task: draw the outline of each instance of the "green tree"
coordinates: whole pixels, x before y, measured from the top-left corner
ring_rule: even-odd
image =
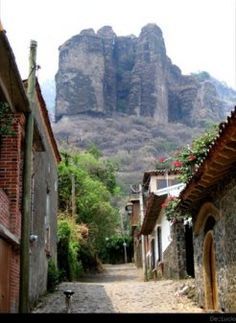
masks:
[[[106,236],[111,236],[116,232],[119,225],[119,211],[111,203],[112,197],[120,192],[116,182],[115,171],[116,169],[110,161],[104,160],[100,157],[89,152],[72,152],[64,151],[62,154],[62,161],[59,166],[59,177],[58,181],[59,201],[59,208],[61,212],[72,213],[71,206],[72,208],[72,174],[75,182],[76,218],[76,222],[80,224],[85,223],[88,227],[89,233],[86,242],[82,249],[78,250],[78,254],[84,254],[96,258],[104,243]]]

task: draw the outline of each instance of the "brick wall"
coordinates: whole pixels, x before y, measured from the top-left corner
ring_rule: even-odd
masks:
[[[22,169],[21,165],[22,161],[21,146],[22,144],[23,128],[25,120],[23,114],[18,113],[14,115],[14,125],[13,123],[14,135],[12,136],[3,136],[1,144],[0,155],[0,188],[5,192],[9,199],[10,207],[10,219],[8,219],[8,224],[7,228],[18,237],[20,237],[21,227],[21,216],[20,212],[21,204],[20,194],[22,183],[19,181],[22,177],[21,173]]]
[[[0,157],[0,223],[18,238],[20,239],[21,229],[21,215],[22,181],[22,173],[23,169],[22,164],[23,160],[22,145],[24,134],[24,129],[25,119],[24,115],[20,113],[15,113],[13,124],[14,135],[10,136],[4,136],[1,138]],[[17,248],[12,245],[10,255],[10,277],[9,281],[10,295],[10,312],[18,312],[19,294],[20,261],[19,247]]]
[[[11,227],[10,226],[10,203],[8,197],[2,189],[0,189],[0,223],[3,225],[7,228]]]

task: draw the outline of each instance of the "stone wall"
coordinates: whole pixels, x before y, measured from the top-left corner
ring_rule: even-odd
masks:
[[[218,310],[229,312],[236,312],[236,251],[235,247],[236,235],[236,219],[235,215],[236,205],[236,182],[235,178],[222,189],[218,188],[212,193],[210,198],[214,200],[214,205],[218,208],[220,216],[218,222],[217,220],[212,230],[213,232],[213,244],[215,251],[215,262],[217,282]],[[199,305],[205,308],[205,296],[203,258],[203,246],[205,234],[204,231],[204,223],[199,234],[194,236],[194,257],[196,289],[197,290]]]
[[[231,312],[236,312],[236,244],[235,246],[236,238],[236,177],[231,182],[225,189],[220,200],[222,220],[217,241],[217,243],[220,248],[217,254],[217,258],[221,261],[219,268],[219,277],[218,281],[221,282],[222,297],[221,298],[222,307]],[[223,290],[225,291],[223,294]]]
[[[171,226],[171,237],[172,241],[165,251],[163,252],[164,272],[163,274],[165,278],[181,279],[186,277],[186,256],[185,243],[184,224],[182,223],[176,223]]]

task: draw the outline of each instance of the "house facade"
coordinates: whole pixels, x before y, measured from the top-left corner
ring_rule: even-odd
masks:
[[[133,245],[133,249],[134,253],[133,256],[133,260],[137,268],[139,268],[143,266],[142,261],[142,242],[140,234],[140,227],[141,223],[140,214],[140,198],[138,197],[132,197],[134,198],[130,198],[129,202],[131,207],[131,209],[129,212],[127,205],[126,207],[126,211],[128,211],[128,216],[130,217],[131,237],[132,235]]]
[[[178,196],[185,184],[179,182],[178,177],[179,172],[176,170],[158,170],[144,173],[143,183],[144,191],[144,206],[145,204],[144,220],[142,225],[141,232],[145,237],[145,248],[146,260],[148,271],[158,271],[160,277],[171,278],[184,278],[188,275],[194,276],[193,267],[193,260],[191,257],[192,242],[191,227],[183,222],[173,223],[167,220],[162,206],[168,196]]]
[[[26,116],[29,111],[29,104],[19,74],[12,51],[3,29],[0,29],[0,95],[1,111],[5,105],[7,108],[3,117],[7,116],[11,121],[10,129],[15,135],[1,135],[0,158],[0,296],[0,312],[18,312],[20,280],[20,247],[21,231],[22,209],[22,190],[23,162],[24,156],[23,152]],[[4,125],[3,120],[1,124],[1,130]]]
[[[19,73],[12,50],[5,33],[1,26],[0,31],[0,106],[1,112],[7,107],[1,115],[1,124],[0,131],[5,127],[4,120],[10,120],[10,132],[6,134],[0,133],[0,296],[0,312],[19,312],[21,277],[25,273],[21,273],[22,230],[23,212],[24,181],[25,171],[24,167],[26,130],[27,119],[31,110],[22,80]],[[43,101],[38,83],[37,82],[36,95],[35,120],[33,146],[33,164],[31,185],[32,191],[29,229],[30,250],[26,251],[29,255],[30,268],[29,285],[29,302],[33,302],[46,291],[47,271],[47,263],[50,256],[56,258],[56,223],[57,201],[57,179],[56,166],[60,158],[50,124],[45,105]]]
[[[236,239],[236,219],[235,215],[236,205],[236,114],[236,107],[226,121],[220,124],[218,136],[212,143],[210,148],[205,158],[180,195],[181,199],[181,207],[183,211],[191,212],[193,221],[194,260],[196,285],[198,297],[199,305],[209,311],[236,312],[236,251],[235,247]]]
[[[60,160],[60,155],[58,151],[57,146],[52,130],[45,102],[42,95],[39,83],[36,81],[36,97],[34,110],[35,112],[35,118],[42,143],[43,149],[33,149],[32,185],[31,213],[30,228],[30,235],[37,236],[37,240],[30,243],[30,264],[29,287],[29,296],[30,304],[34,304],[38,299],[42,295],[47,291],[47,280],[48,262],[51,258],[56,264],[57,252],[57,170],[57,165]]]

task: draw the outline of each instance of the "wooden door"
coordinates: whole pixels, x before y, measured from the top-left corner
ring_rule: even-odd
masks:
[[[205,289],[205,306],[206,310],[217,310],[218,306],[217,284],[216,273],[214,243],[212,231],[210,231],[212,230],[208,231],[205,237],[204,243],[203,258],[204,279]]]
[[[10,306],[9,289],[9,282],[10,262],[9,264],[10,258],[10,245],[6,242],[0,238],[0,313],[7,312],[11,311],[10,310]]]

